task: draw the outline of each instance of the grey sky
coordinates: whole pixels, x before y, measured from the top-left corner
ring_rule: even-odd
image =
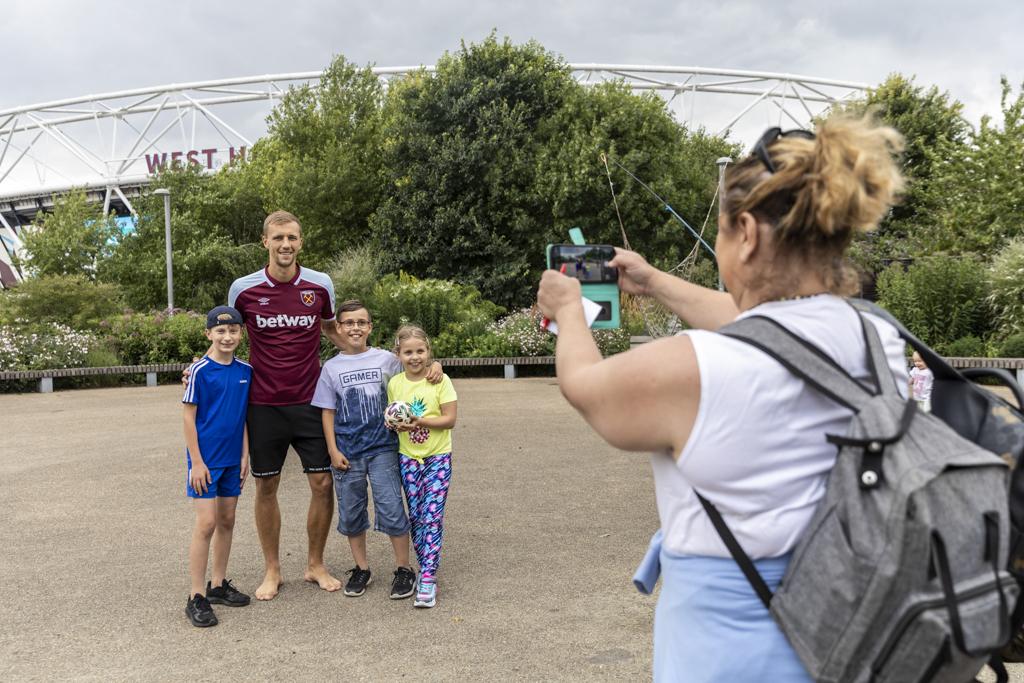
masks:
[[[323,68],[339,52],[356,63],[389,66],[432,64],[444,51],[458,49],[460,40],[480,41],[492,28],[518,42],[533,38],[571,62],[683,65],[786,72],[874,83],[894,71],[917,75],[918,84],[937,85],[965,103],[970,118],[998,113],[999,77],[1005,73],[1016,87],[1024,80],[1024,49],[1019,33],[1024,26],[1024,1],[1006,0],[972,3],[940,1],[835,3],[824,1],[608,1],[528,0],[517,2],[471,2],[459,0],[349,2],[320,0],[196,0],[157,1],[4,0],[0,32],[0,109],[54,99],[169,83]]]

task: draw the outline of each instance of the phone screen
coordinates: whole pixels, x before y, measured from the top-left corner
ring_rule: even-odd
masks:
[[[550,260],[549,267],[556,270],[560,270],[565,267],[564,274],[570,277],[574,277],[584,283],[618,283],[618,274],[616,268],[608,266],[607,262],[613,259],[615,255],[614,248],[608,245],[552,245],[550,251]]]

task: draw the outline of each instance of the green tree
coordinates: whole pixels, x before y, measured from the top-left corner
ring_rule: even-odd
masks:
[[[238,168],[223,169],[214,177],[205,177],[196,169],[184,167],[164,171],[152,182],[151,187],[166,187],[171,191],[173,268],[176,307],[200,311],[225,303],[229,285],[236,277],[258,269],[265,262],[266,253],[258,242],[264,214],[257,193],[240,184]],[[165,236],[163,198],[147,193],[134,202],[139,214],[135,230],[121,240],[112,256],[100,265],[99,276],[102,281],[118,283],[122,288],[129,305],[138,310],[162,309],[166,306]]]
[[[94,281],[97,265],[108,256],[112,248],[112,242],[119,231],[113,215],[104,216],[100,205],[89,202],[84,189],[76,189],[63,196],[55,196],[52,213],[41,213],[37,216],[34,228],[23,233],[22,238],[26,256],[19,260],[19,265],[28,269],[31,274],[39,276],[79,275]]]
[[[381,156],[381,138],[383,87],[369,67],[357,68],[339,55],[326,70],[315,88],[304,86],[290,90],[270,115],[267,136],[255,146],[251,161],[241,177],[257,185],[266,212],[283,209],[294,213],[302,222],[304,242],[303,262],[312,267],[325,268],[329,260],[345,248],[365,242],[369,238],[368,220],[383,199],[384,180]]]
[[[391,85],[386,103],[385,156],[388,172],[388,196],[371,220],[377,238],[395,266],[422,277],[453,279],[477,286],[487,298],[505,304],[529,299],[531,265],[541,263],[543,236],[556,234],[549,207],[535,190],[538,154],[555,132],[549,124],[574,85],[567,65],[533,42],[517,47],[492,35],[478,45],[464,45],[456,54],[446,54],[438,61],[435,75],[421,71]]]
[[[700,230],[711,206],[717,183],[716,159],[723,156],[739,157],[740,148],[701,130],[689,131],[674,120],[661,97],[653,93],[636,96],[624,83],[604,83],[596,86],[575,88],[550,125],[558,132],[540,154],[540,174],[536,190],[551,209],[554,229],[545,237],[550,241],[566,241],[566,227],[581,226],[590,242],[622,245],[624,240],[609,185],[610,175],[629,245],[663,267],[675,266],[696,242],[664,206],[616,165],[616,161],[650,186],[696,229]],[[713,245],[717,228],[716,216],[709,217],[704,238]],[[601,156],[608,158],[607,170]]]
[[[531,302],[546,243],[565,241],[568,228],[582,226],[589,241],[623,243],[600,154],[606,153],[649,181],[696,224],[706,215],[715,186],[714,157],[735,151],[716,137],[686,131],[672,119],[664,102],[655,96],[633,96],[623,84],[608,84],[589,89],[574,82],[566,63],[534,42],[514,45],[494,35],[439,59],[435,74],[420,72],[392,85],[385,103],[385,158],[388,175],[387,198],[370,222],[384,251],[398,268],[421,277],[451,279],[476,286],[489,299],[511,308]],[[692,243],[656,201],[612,165],[630,244],[660,262],[676,258]]]
[[[936,225],[931,235],[934,248],[956,253],[990,253],[1001,248],[1007,241],[1024,235],[1024,144],[1024,88],[1014,96],[1010,84],[1002,78],[1001,120],[998,124],[989,116],[983,117],[977,130],[970,134],[966,153],[950,155],[942,165],[938,178],[932,185],[933,203],[938,206]]]
[[[930,242],[930,227],[934,225],[941,198],[936,193],[934,183],[949,159],[961,157],[966,153],[970,127],[963,115],[963,105],[936,87],[927,88],[913,84],[915,80],[894,73],[877,87],[869,91],[865,99],[843,107],[844,111],[855,114],[871,111],[882,121],[896,128],[905,138],[906,146],[902,159],[902,169],[907,181],[905,194],[901,201],[882,222],[878,230],[858,245],[861,263],[873,270],[878,270],[883,259],[916,256],[933,252],[935,248]]]

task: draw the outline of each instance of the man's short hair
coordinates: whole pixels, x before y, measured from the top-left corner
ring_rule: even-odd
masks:
[[[301,233],[301,225],[296,216],[289,212],[282,210],[278,210],[268,215],[265,220],[263,226],[263,235],[265,236],[270,226],[294,223],[299,226]]]
[[[338,305],[337,310],[337,314],[340,318],[340,313],[351,312],[358,310],[367,310],[367,317],[372,323],[372,317],[367,306],[357,299],[350,299],[352,300],[347,300]]]

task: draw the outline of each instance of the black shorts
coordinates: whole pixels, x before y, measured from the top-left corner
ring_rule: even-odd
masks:
[[[330,472],[330,459],[322,428],[321,409],[307,404],[281,406],[249,405],[247,410],[247,422],[251,472],[254,477],[267,477],[279,475],[286,458],[289,446],[293,446],[298,454],[305,473]]]

